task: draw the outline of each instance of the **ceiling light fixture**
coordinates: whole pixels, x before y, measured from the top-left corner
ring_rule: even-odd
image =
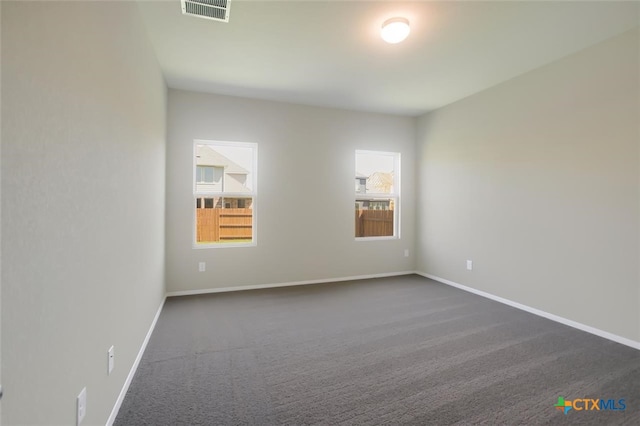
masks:
[[[400,17],[396,17],[386,20],[383,24],[381,30],[381,36],[383,40],[389,43],[393,44],[398,43],[406,39],[410,32],[409,21],[405,18]]]

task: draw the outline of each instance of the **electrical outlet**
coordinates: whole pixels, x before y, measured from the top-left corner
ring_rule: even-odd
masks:
[[[405,249],[404,252],[404,257],[409,257],[409,249]]]
[[[473,261],[471,260],[467,260],[466,263],[466,269],[468,270],[472,270],[473,268]]]
[[[114,346],[111,346],[109,350],[108,351],[108,375],[110,375],[114,368]]]
[[[87,408],[87,392],[85,386],[80,393],[77,398],[77,420],[76,425],[79,426],[85,417]]]
[[[206,262],[199,262],[199,272],[204,272],[206,269]]]

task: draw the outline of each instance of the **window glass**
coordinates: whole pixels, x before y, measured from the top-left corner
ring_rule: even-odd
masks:
[[[194,182],[195,214],[194,247],[200,248],[211,247],[224,247],[244,245],[255,245],[255,227],[257,174],[257,145],[252,143],[205,141],[195,141],[194,146]]]
[[[355,238],[386,237],[399,237],[399,192],[400,154],[391,152],[363,151],[356,151],[355,160]]]

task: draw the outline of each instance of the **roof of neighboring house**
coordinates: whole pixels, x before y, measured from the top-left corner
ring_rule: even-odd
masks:
[[[248,171],[228,158],[216,151],[211,147],[207,145],[196,145],[196,165],[207,166],[224,167],[224,172],[228,174],[248,174]]]
[[[381,172],[375,172],[369,176],[367,180],[366,187],[367,192],[378,193],[390,193],[393,185],[393,173]]]

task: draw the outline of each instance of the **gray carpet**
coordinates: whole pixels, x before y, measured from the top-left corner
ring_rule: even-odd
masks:
[[[168,299],[116,420],[115,425],[339,425],[563,424],[640,424],[640,351],[627,347],[415,275],[401,277],[174,298]],[[553,407],[560,395],[570,400],[578,398],[625,399],[625,411],[568,411],[567,416]]]

